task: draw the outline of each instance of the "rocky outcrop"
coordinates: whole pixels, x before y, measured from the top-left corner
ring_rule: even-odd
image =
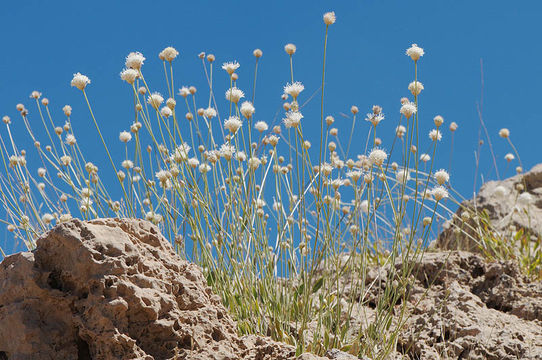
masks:
[[[352,359],[356,357],[336,350],[329,350],[323,358],[308,353],[296,357],[294,347],[259,336],[237,336],[236,326],[219,299],[207,285],[200,269],[178,257],[171,246],[154,225],[138,220],[103,219],[86,222],[75,220],[60,225],[37,240],[37,250],[8,256],[0,265],[0,360],[37,359],[259,359],[305,359]],[[542,282],[529,282],[512,262],[489,262],[478,254],[460,251],[427,252],[422,259],[412,263],[413,276],[402,304],[406,304],[407,318],[390,359],[542,359]],[[389,266],[368,269],[366,281],[372,288],[363,299],[351,293],[360,289],[347,284],[354,278],[347,272],[341,280],[345,297],[342,301],[356,299],[351,312],[343,314],[353,329],[363,329],[374,318],[376,298],[390,283]]]
[[[415,280],[408,300],[409,316],[399,342],[402,352],[416,359],[440,359],[438,358],[503,360],[510,359],[542,359],[542,282],[531,282],[521,274],[514,262],[488,262],[480,255],[461,251],[426,253],[421,261],[414,265]]]
[[[538,164],[526,173],[517,175],[502,181],[490,181],[483,184],[475,198],[463,202],[457,211],[453,219],[445,223],[438,239],[431,244],[432,248],[454,250],[459,249],[479,253],[481,244],[479,230],[486,225],[499,237],[510,236],[514,231],[522,229],[526,232],[535,235],[531,240],[536,241],[542,233],[542,164]]]
[[[296,354],[293,347],[256,336],[237,337],[235,324],[217,296],[212,293],[198,267],[179,258],[155,226],[143,221],[106,219],[86,222],[75,220],[60,225],[37,240],[37,250],[8,256],[0,265],[0,359],[95,359],[294,359]]]

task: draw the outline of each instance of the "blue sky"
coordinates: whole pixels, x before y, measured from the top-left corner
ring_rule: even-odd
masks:
[[[419,79],[426,87],[420,98],[420,117],[424,134],[432,127],[432,117],[441,113],[448,125],[452,120],[460,124],[455,139],[452,180],[453,186],[467,198],[472,194],[474,173],[474,152],[477,148],[479,123],[476,107],[481,98],[480,65],[482,59],[484,75],[483,115],[493,142],[501,175],[512,175],[516,163],[505,171],[504,155],[511,150],[496,134],[500,128],[508,126],[526,169],[542,161],[540,139],[542,127],[540,104],[542,78],[541,1],[436,1],[249,1],[61,1],[34,1],[4,3],[0,18],[2,28],[0,66],[0,114],[20,119],[14,105],[24,102],[33,116],[37,115],[29,95],[32,90],[39,90],[49,98],[59,126],[63,123],[62,106],[69,103],[74,109],[73,123],[77,133],[88,135],[77,140],[95,155],[95,162],[106,159],[80,93],[68,85],[74,72],[82,72],[92,79],[88,92],[107,142],[117,142],[119,131],[127,129],[132,120],[130,89],[117,76],[124,66],[124,58],[130,51],[141,51],[147,58],[145,69],[147,79],[165,93],[161,63],[156,54],[166,46],[175,46],[182,55],[175,61],[176,85],[195,85],[204,93],[205,80],[197,54],[202,51],[215,54],[219,63],[236,59],[241,63],[239,87],[252,90],[253,49],[261,48],[264,53],[259,69],[256,108],[258,119],[271,121],[280,103],[281,88],[289,79],[288,58],[282,48],[287,42],[295,43],[298,49],[294,60],[296,79],[305,84],[307,95],[319,88],[321,73],[323,33],[322,13],[331,10],[337,13],[337,23],[330,28],[328,52],[325,113],[334,115],[343,134],[350,128],[349,120],[341,119],[340,112],[347,113],[351,105],[357,105],[362,113],[368,112],[373,104],[381,104],[387,117],[382,124],[382,132],[392,134],[399,118],[399,98],[409,95],[406,87],[413,78],[413,64],[403,53],[411,43],[418,43],[427,52],[419,64]],[[313,137],[319,136],[319,100],[315,99],[306,110],[304,124],[314,122]],[[486,144],[482,148],[480,173],[487,179],[496,178]],[[437,161],[437,167],[448,167],[450,141],[447,131]],[[361,121],[356,134],[366,135],[367,124]],[[227,87],[226,74],[215,83]],[[20,136],[25,136],[19,123]]]

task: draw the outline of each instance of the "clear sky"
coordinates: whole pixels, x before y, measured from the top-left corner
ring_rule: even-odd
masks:
[[[295,78],[305,84],[307,95],[317,90],[320,84],[324,27],[321,14],[331,10],[336,12],[338,22],[330,28],[328,53],[325,112],[337,117],[337,125],[343,134],[349,130],[350,121],[341,117],[340,112],[347,113],[351,105],[357,105],[362,113],[368,112],[373,104],[381,104],[387,117],[382,124],[382,132],[392,134],[399,118],[400,97],[410,95],[405,87],[413,80],[413,63],[404,53],[411,43],[417,43],[427,52],[419,64],[419,79],[426,87],[420,98],[420,117],[423,133],[432,128],[432,118],[440,113],[448,125],[452,120],[458,123],[453,154],[452,185],[466,197],[472,195],[475,163],[474,158],[480,126],[477,111],[481,98],[481,60],[484,74],[483,115],[494,145],[501,176],[513,174],[517,161],[507,168],[503,156],[512,150],[496,134],[501,127],[508,127],[526,169],[542,161],[540,97],[542,78],[541,62],[542,48],[542,1],[475,1],[471,0],[375,1],[364,0],[348,1],[139,1],[47,1],[29,0],[4,2],[0,15],[2,34],[0,41],[0,115],[9,115],[15,120],[20,118],[14,107],[18,102],[25,103],[35,121],[40,121],[29,95],[32,90],[40,90],[49,99],[59,125],[63,124],[62,106],[69,103],[74,109],[73,123],[77,133],[87,135],[77,140],[107,168],[108,164],[80,93],[69,85],[73,73],[82,72],[92,79],[88,92],[108,142],[118,142],[118,132],[128,128],[132,120],[131,90],[119,78],[127,53],[140,50],[147,58],[145,70],[148,79],[166,94],[161,62],[156,54],[166,46],[174,46],[182,54],[175,61],[176,85],[196,85],[201,92],[207,90],[198,52],[215,53],[218,63],[235,59],[241,63],[239,87],[251,92],[254,60],[252,52],[256,47],[263,50],[258,79],[256,107],[256,118],[271,122],[281,104],[280,96],[283,86],[289,79],[288,59],[282,47],[289,42],[296,43]],[[306,107],[304,126],[314,121],[313,137],[319,136],[319,100],[315,99]],[[482,145],[481,172],[486,179],[496,177],[487,145]],[[436,167],[448,168],[450,136],[446,130]],[[368,124],[360,120],[356,137],[366,134]],[[224,88],[228,87],[226,74],[215,82]],[[14,125],[24,137],[21,123]]]

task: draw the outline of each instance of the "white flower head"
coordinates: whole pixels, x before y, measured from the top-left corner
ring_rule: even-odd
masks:
[[[429,138],[433,141],[440,141],[442,138],[442,134],[439,130],[435,129],[434,129],[429,132]]]
[[[242,122],[239,117],[235,116],[230,117],[224,121],[224,127],[232,133],[235,134],[239,129],[242,125]]]
[[[300,82],[295,82],[293,83],[287,83],[287,84],[284,88],[284,94],[287,94],[291,96],[295,100],[304,89],[304,85]]]
[[[417,112],[417,108],[415,103],[408,101],[401,106],[400,113],[402,114],[408,119],[414,114]]]
[[[217,113],[215,109],[211,107],[210,107],[204,110],[204,116],[208,118],[208,119],[212,119],[212,118],[217,116]]]
[[[124,69],[120,74],[120,76],[123,81],[125,81],[130,84],[134,84],[135,80],[139,77],[139,75],[138,71],[130,68],[126,69]]]
[[[409,84],[408,89],[414,96],[416,96],[420,94],[423,89],[424,91],[424,87],[422,83],[418,81],[414,81]]]
[[[178,163],[185,161],[188,159],[188,155],[191,148],[187,143],[183,143],[175,149],[172,156],[172,160]]]
[[[266,122],[264,121],[259,121],[255,123],[254,127],[257,131],[261,133],[268,130],[268,126]]]
[[[284,49],[287,54],[291,56],[292,55],[296,52],[296,46],[293,44],[291,43],[289,43],[285,45]]]
[[[384,114],[380,113],[377,114],[373,113],[368,113],[365,120],[371,123],[375,126],[379,124],[383,119],[384,121]]]
[[[495,188],[494,193],[497,198],[502,198],[507,194],[507,190],[504,186],[500,185]]]
[[[527,206],[532,203],[534,199],[533,199],[532,195],[527,192],[524,192],[520,194],[517,199],[518,204],[522,205],[523,206]]]
[[[408,55],[412,60],[416,61],[420,59],[424,54],[424,50],[421,48],[416,44],[412,44],[412,46],[406,50],[406,55]]]
[[[226,159],[229,160],[232,158],[235,152],[235,148],[233,145],[229,144],[225,143],[227,144],[223,144],[220,148],[220,155]]]
[[[398,138],[402,138],[406,133],[406,129],[405,126],[401,125],[400,125],[396,127],[396,135]]]
[[[407,169],[401,169],[396,172],[396,178],[397,182],[403,184],[407,183],[410,179],[410,171]]]
[[[188,160],[187,162],[189,166],[195,169],[200,163],[198,159],[194,157],[189,159]]]
[[[300,112],[296,111],[290,111],[286,113],[286,118],[282,119],[284,123],[287,128],[297,128],[298,125],[299,127],[300,122],[303,117],[303,116]]]
[[[129,142],[132,138],[132,136],[129,131],[124,131],[119,134],[119,140],[124,143],[125,143]]]
[[[65,139],[65,143],[72,146],[75,145],[76,141],[76,139],[74,135],[72,134],[68,134]]]
[[[155,92],[148,96],[147,102],[156,110],[158,110],[158,109],[162,103],[163,103],[164,99],[160,93],[156,92]]]
[[[437,202],[443,199],[448,198],[448,190],[443,186],[439,186],[441,185],[437,186],[431,191],[431,193]]]
[[[387,158],[387,153],[383,150],[378,148],[374,148],[370,153],[369,155],[369,159],[371,163],[377,166],[382,166],[384,162]]]
[[[133,162],[130,160],[124,160],[121,165],[121,166],[127,170],[132,169],[134,166]]]
[[[168,118],[173,115],[173,113],[171,109],[169,107],[165,106],[163,107],[162,107],[160,111],[161,115],[165,118]]]
[[[65,155],[60,158],[61,163],[65,166],[69,166],[71,164],[72,158],[70,156],[66,155]]]
[[[73,75],[73,79],[71,81],[71,86],[74,87],[78,88],[79,90],[83,90],[85,89],[87,85],[91,83],[90,79],[86,76],[80,73],[77,73]]]
[[[499,131],[499,136],[503,138],[508,138],[510,135],[510,133],[509,129],[505,128],[504,128]]]
[[[437,182],[439,185],[443,185],[444,183],[448,182],[450,177],[449,173],[445,170],[444,169],[440,169],[434,173],[434,177]]]
[[[183,87],[179,89],[179,95],[185,98],[190,94],[189,88],[185,86],[183,86]]]
[[[227,100],[232,102],[236,104],[240,101],[239,100],[245,96],[243,91],[237,88],[238,87],[234,87],[227,90],[225,96]]]
[[[199,167],[199,169],[200,173],[205,174],[211,170],[211,166],[208,164],[201,164]]]
[[[360,205],[360,207],[362,211],[362,212],[367,214],[369,209],[369,205],[368,200],[363,200]]]
[[[125,65],[128,69],[129,68],[137,70],[140,70],[145,60],[145,57],[139,52],[132,52],[126,57]]]
[[[251,102],[247,101],[245,101],[241,106],[240,111],[242,115],[249,119],[251,118],[255,111],[255,109]]]
[[[515,159],[515,156],[513,154],[509,153],[508,152],[505,156],[505,160],[509,162]]]
[[[430,155],[429,155],[425,153],[424,153],[420,155],[420,160],[425,163],[427,163],[431,159]]]
[[[334,24],[336,20],[336,16],[334,12],[326,12],[323,16],[324,23],[329,26],[330,25]]]
[[[227,62],[223,63],[222,68],[223,69],[231,76],[240,66],[240,64],[236,61],[232,61],[234,62]]]
[[[175,48],[171,47],[167,47],[159,53],[159,57],[164,60],[170,62],[174,60],[179,54],[179,53]]]

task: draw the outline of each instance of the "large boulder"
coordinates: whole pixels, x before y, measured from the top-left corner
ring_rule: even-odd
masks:
[[[156,227],[145,221],[114,219],[87,221],[74,220],[60,225],[38,239],[36,251],[16,254],[8,257],[0,264],[0,359],[80,359],[277,359],[295,359],[295,351],[293,347],[256,336],[239,337],[236,332],[236,326],[219,299],[207,285],[200,268],[181,259]],[[310,354],[306,359],[319,359]]]
[[[532,282],[520,273],[517,265],[510,261],[491,262],[484,259],[481,255],[462,251],[426,253],[413,267],[414,280],[408,301],[409,314],[405,326],[405,331],[401,333],[398,345],[402,353],[406,354],[412,359],[480,359],[502,360],[525,359],[542,359],[542,281]]]
[[[542,164],[538,164],[525,174],[520,174],[501,181],[490,181],[483,184],[478,194],[472,199],[464,201],[460,206],[453,218],[444,224],[443,230],[431,245],[432,248],[455,250],[465,250],[473,252],[480,252],[480,229],[487,225],[494,232],[496,237],[510,237],[515,231],[523,229],[524,232],[533,235],[531,240],[536,241],[542,233]]]

